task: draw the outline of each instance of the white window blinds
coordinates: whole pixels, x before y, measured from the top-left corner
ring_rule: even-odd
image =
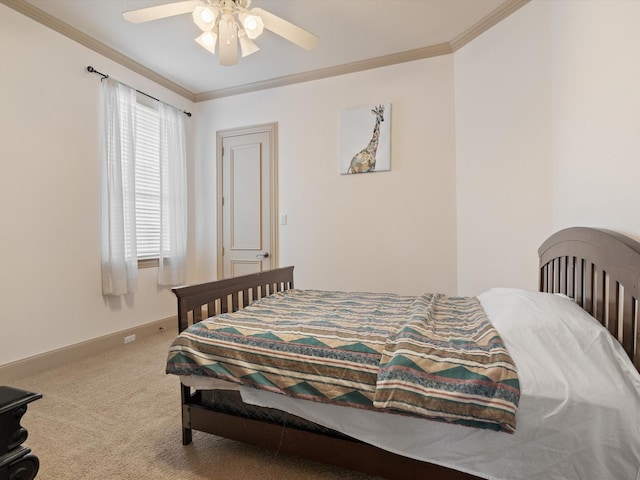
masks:
[[[137,258],[141,260],[158,258],[160,253],[160,223],[161,219],[160,188],[160,162],[159,115],[157,109],[151,108],[139,101],[136,106],[135,184]]]

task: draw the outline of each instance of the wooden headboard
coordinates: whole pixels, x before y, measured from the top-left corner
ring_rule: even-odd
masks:
[[[638,370],[640,370],[640,334],[638,318],[638,300],[640,296],[640,243],[616,232],[606,230],[581,227],[574,227],[559,231],[546,240],[538,250],[540,261],[540,274],[539,285],[540,291],[565,294],[574,300],[608,329],[620,342]]]

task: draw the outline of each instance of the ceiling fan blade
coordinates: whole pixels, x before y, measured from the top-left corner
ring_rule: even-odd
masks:
[[[259,8],[252,8],[251,13],[261,17],[266,28],[289,41],[307,50],[311,50],[317,46],[319,39],[317,36],[271,13]]]
[[[202,2],[198,0],[188,0],[183,1],[127,11],[122,14],[127,21],[134,23],[141,23],[192,12]]]

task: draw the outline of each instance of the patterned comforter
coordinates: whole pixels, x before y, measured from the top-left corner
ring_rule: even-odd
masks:
[[[476,297],[448,297],[437,294],[426,294],[416,298],[385,294],[288,290],[264,298],[235,313],[217,316],[193,325],[179,335],[170,348],[166,371],[171,374],[208,376],[309,400],[418,416],[471,426],[509,432],[514,432],[519,390],[516,368],[497,331],[492,327]]]

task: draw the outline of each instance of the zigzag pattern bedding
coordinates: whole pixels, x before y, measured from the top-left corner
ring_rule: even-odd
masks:
[[[515,415],[519,397],[519,383],[514,364],[498,333],[488,320],[477,298],[473,297],[448,297],[438,294],[426,294],[417,298],[410,309],[410,317],[393,338],[389,338],[382,356],[374,399],[374,406],[378,408],[391,408],[427,417],[437,417],[442,420],[449,419],[458,424],[511,432],[515,431]]]
[[[193,325],[178,336],[170,348],[166,371],[171,374],[208,376],[309,400],[420,416],[478,427],[512,432],[515,427],[515,412],[519,396],[515,367],[497,333],[490,324],[477,300],[427,295],[416,298],[385,294],[288,290],[264,298],[235,313],[221,315]],[[439,345],[444,347],[436,356],[428,353]]]

